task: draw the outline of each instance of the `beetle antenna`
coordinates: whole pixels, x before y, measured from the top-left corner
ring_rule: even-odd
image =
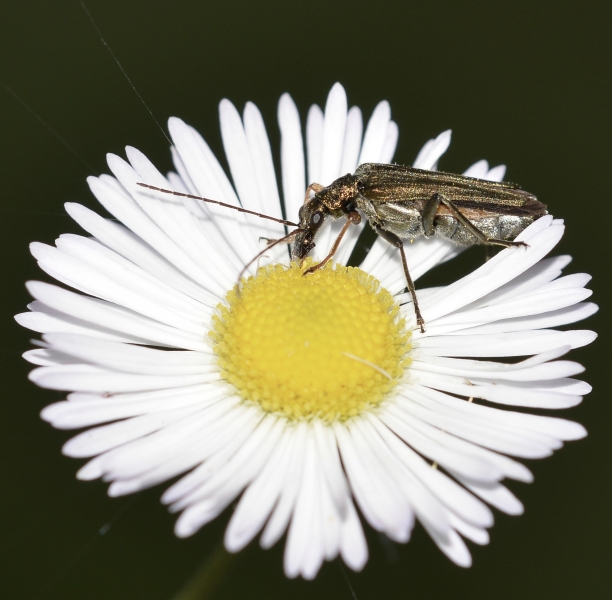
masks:
[[[138,182],[137,185],[141,187],[168,194],[181,197],[198,200],[217,205],[244,213],[250,214],[258,217],[276,222],[285,225],[293,227],[298,227],[298,224],[292,222],[287,220],[277,218],[222,202],[198,196],[157,187],[147,184]],[[279,242],[282,240],[277,240],[274,245]]]

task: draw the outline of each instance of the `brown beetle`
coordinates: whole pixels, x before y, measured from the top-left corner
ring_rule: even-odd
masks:
[[[306,275],[323,267],[334,255],[349,225],[361,223],[361,212],[376,232],[400,251],[408,290],[412,297],[417,324],[424,333],[424,321],[420,312],[413,282],[410,275],[403,246],[405,240],[411,241],[420,237],[438,237],[448,239],[460,245],[478,244],[507,247],[525,245],[514,240],[529,224],[547,213],[546,206],[516,184],[505,182],[494,182],[470,177],[391,164],[366,163],[359,166],[355,173],[342,176],[327,186],[312,183],[308,188],[304,205],[300,208],[298,224],[202,197],[166,190],[142,183],[138,185],[153,190],[212,203],[297,228],[278,240],[267,240],[268,246],[253,259],[245,269],[271,247],[281,243],[293,243],[291,259],[302,262],[315,245],[316,234],[329,216],[334,219],[345,218],[345,223],[327,255],[321,262],[305,271]]]

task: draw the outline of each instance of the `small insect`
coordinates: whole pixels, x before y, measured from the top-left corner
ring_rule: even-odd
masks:
[[[299,212],[298,224],[213,200],[139,183],[144,188],[212,203],[274,221],[297,228],[278,240],[267,240],[267,247],[255,256],[245,269],[273,246],[283,243],[293,243],[291,258],[301,263],[315,246],[315,236],[327,218],[347,220],[325,258],[321,262],[306,270],[304,276],[320,269],[333,257],[350,225],[360,223],[363,214],[377,234],[399,250],[401,257],[408,290],[412,298],[417,324],[423,334],[425,323],[420,311],[413,281],[410,275],[403,245],[422,236],[444,238],[465,246],[477,244],[506,247],[527,245],[514,240],[529,224],[547,213],[546,206],[516,184],[505,182],[498,183],[465,176],[424,170],[393,164],[366,163],[359,166],[354,174],[344,175],[327,186],[314,183],[309,186],[304,203]]]

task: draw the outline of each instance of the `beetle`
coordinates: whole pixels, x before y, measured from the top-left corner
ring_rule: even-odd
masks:
[[[513,240],[530,224],[547,213],[546,206],[532,194],[521,189],[516,183],[496,182],[442,172],[425,170],[394,164],[365,163],[359,166],[355,173],[342,176],[327,186],[314,183],[308,187],[304,203],[299,211],[298,224],[213,200],[139,183],[144,188],[216,204],[297,228],[278,240],[267,240],[267,248],[256,255],[243,271],[270,248],[281,243],[292,243],[291,260],[302,262],[314,247],[317,233],[327,219],[347,219],[326,257],[303,273],[307,275],[321,268],[333,257],[350,225],[361,223],[361,212],[377,234],[399,250],[408,289],[412,299],[417,325],[423,334],[425,323],[420,311],[413,281],[410,275],[404,249],[404,240],[412,241],[420,237],[441,237],[463,246],[478,244],[506,247],[527,245]]]

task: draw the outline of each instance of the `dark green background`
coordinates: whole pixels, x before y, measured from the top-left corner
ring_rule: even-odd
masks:
[[[497,514],[489,547],[473,547],[474,567],[465,571],[448,562],[418,526],[409,545],[389,549],[370,531],[371,560],[362,574],[348,573],[357,598],[611,598],[610,581],[610,396],[605,372],[610,373],[610,188],[610,12],[604,12],[605,2],[325,2],[173,2],[88,0],[89,11],[160,123],[173,114],[198,127],[216,150],[221,149],[216,104],[226,96],[241,108],[249,98],[261,108],[275,145],[279,139],[275,120],[277,97],[289,90],[303,114],[311,102],[323,103],[333,82],[342,81],[352,104],[358,104],[368,116],[379,99],[388,98],[401,133],[396,161],[410,164],[423,142],[450,126],[454,131],[453,145],[441,165],[444,170],[461,171],[479,158],[509,165],[508,176],[539,196],[569,227],[559,250],[575,256],[570,272],[588,271],[594,275],[594,297],[603,309],[584,326],[598,330],[601,339],[571,356],[587,365],[585,377],[596,389],[582,405],[563,414],[588,426],[589,436],[544,461],[529,463],[537,478],[533,485],[510,484],[527,507],[522,518]],[[43,277],[27,251],[30,240],[52,243],[59,233],[79,231],[63,211],[63,201],[96,205],[84,182],[86,175],[106,172],[104,155],[132,143],[165,170],[170,167],[167,143],[111,59],[77,1],[11,1],[0,7],[0,76],[73,148],[78,159],[7,93],[0,88],[1,159],[0,164],[2,288],[1,523],[0,595],[5,598],[78,599],[170,599],[221,539],[227,513],[189,540],[177,540],[172,533],[173,519],[159,503],[160,487],[131,498],[109,499],[101,482],[76,482],[77,461],[62,457],[59,449],[70,433],[53,430],[39,419],[38,410],[61,395],[36,388],[25,379],[29,368],[20,357],[33,336],[11,320],[28,302],[24,281]],[[282,545],[266,553],[253,544],[242,554],[217,598],[352,598],[338,563],[326,564],[314,583],[287,580],[282,573]],[[482,259],[473,251],[427,281],[452,277]]]

